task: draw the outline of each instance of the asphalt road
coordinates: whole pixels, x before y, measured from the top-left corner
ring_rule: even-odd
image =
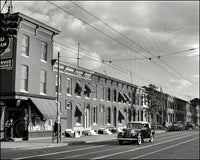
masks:
[[[140,145],[134,144],[129,144],[119,145],[117,140],[112,140],[108,141],[84,144],[79,144],[68,146],[63,147],[49,148],[30,150],[5,150],[1,151],[1,159],[199,159],[199,131],[180,131],[176,132],[169,132],[156,134],[155,138],[153,143],[146,141]]]

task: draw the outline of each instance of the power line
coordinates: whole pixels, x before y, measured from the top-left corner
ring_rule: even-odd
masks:
[[[181,53],[187,51],[191,51],[195,49],[196,48],[194,48],[187,50],[179,52],[172,53],[167,55],[159,56],[154,56],[154,54],[153,54],[142,46],[138,44],[120,32],[108,24],[97,17],[93,14],[82,7],[76,3],[75,3],[70,0],[68,0],[82,10],[84,11],[94,18],[101,22],[105,25],[119,34],[134,44],[138,46],[148,53],[152,55],[153,57],[148,58],[144,56],[145,58],[142,59],[149,59],[151,60],[153,58],[157,58],[166,65],[176,72],[183,77],[183,78],[188,80],[189,79],[185,78],[186,77],[182,75],[184,74],[182,74],[174,68],[162,60],[160,60],[160,57],[165,57],[167,56],[176,54]],[[154,62],[152,62],[156,65],[160,67],[166,71],[174,76],[174,74],[173,74]],[[122,60],[112,60],[115,61],[124,61]],[[194,86],[197,86],[193,84],[194,83],[189,80]],[[129,59],[130,60],[137,60],[135,59]],[[128,59],[124,59],[124,60],[128,60]],[[110,62],[112,62],[111,60]]]
[[[74,17],[78,19],[84,23],[88,25],[94,29],[95,30],[99,32],[109,38],[117,42],[123,46],[129,49],[134,51],[136,53],[146,58],[147,58],[147,57],[143,55],[140,53],[139,53],[134,49],[130,47],[115,39],[109,35],[103,32],[97,28],[91,25],[85,21],[69,12],[61,7],[60,7],[57,5],[53,3],[48,0],[47,0],[48,2],[60,9]],[[156,56],[154,55],[149,51],[145,49],[145,48],[140,45],[139,45],[133,41],[134,45],[135,44],[147,52],[153,56]],[[150,61],[153,63],[163,69],[169,73],[174,76],[174,74],[173,74],[165,69],[165,68],[162,67],[153,61]],[[176,78],[178,77],[176,76],[175,76]]]
[[[172,56],[173,55],[182,53],[195,50],[199,48],[193,48],[189,49],[180,51],[167,54],[163,55],[150,57],[144,58],[138,58],[130,59],[132,58],[127,59],[123,59],[113,60],[109,60],[107,61],[111,63],[112,62],[122,61],[137,60],[143,60],[150,59],[148,60],[155,59],[160,59],[162,57]]]

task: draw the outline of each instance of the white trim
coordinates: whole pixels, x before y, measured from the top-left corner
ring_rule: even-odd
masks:
[[[46,63],[47,63],[47,60],[40,59],[41,62]]]

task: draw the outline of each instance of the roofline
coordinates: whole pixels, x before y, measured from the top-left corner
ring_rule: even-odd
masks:
[[[103,74],[92,70],[86,69],[88,68],[78,67],[76,66],[62,61],[60,63],[64,65],[65,64],[70,67],[74,67],[72,68],[83,71],[88,71],[88,72],[93,74],[107,79],[116,81],[122,83],[126,83],[124,84],[128,85],[132,87],[139,88],[140,86],[133,84],[130,83],[116,78]]]
[[[17,15],[23,19],[27,21],[36,25],[38,25],[43,28],[48,30],[54,33],[55,35],[60,33],[62,31],[60,31],[56,29],[41,22],[28,16],[23,14],[24,13],[18,12],[11,14],[13,15]]]

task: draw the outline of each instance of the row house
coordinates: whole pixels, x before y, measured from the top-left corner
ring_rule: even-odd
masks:
[[[148,107],[147,102],[145,99],[145,90],[137,86],[99,73],[82,68],[74,66],[64,63],[60,63],[60,86],[58,86],[56,81],[56,88],[60,87],[60,92],[61,110],[67,118],[62,120],[62,130],[74,131],[80,134],[84,131],[89,130],[97,130],[101,128],[105,128],[110,126],[115,127],[120,129],[124,128],[128,121],[141,121],[149,119],[148,112],[144,111]],[[56,64],[53,69],[56,74],[57,72],[58,64]]]

